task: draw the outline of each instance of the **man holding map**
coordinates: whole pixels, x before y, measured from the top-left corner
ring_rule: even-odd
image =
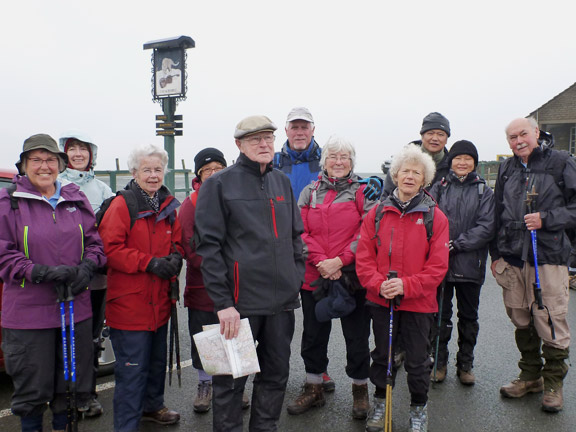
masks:
[[[207,179],[199,196],[196,214],[196,227],[199,238],[197,252],[203,259],[201,268],[207,291],[214,303],[219,320],[221,333],[227,339],[237,338],[241,318],[248,318],[254,339],[258,342],[257,353],[261,372],[255,376],[249,430],[276,430],[282,407],[289,373],[290,347],[295,325],[294,309],[299,307],[298,294],[304,278],[304,260],[300,236],[304,229],[288,177],[272,168],[276,125],[266,116],[252,116],[244,119],[236,127],[234,138],[240,154],[236,163]],[[230,375],[213,376],[213,431],[243,431],[241,409],[243,392],[247,377],[235,379]]]

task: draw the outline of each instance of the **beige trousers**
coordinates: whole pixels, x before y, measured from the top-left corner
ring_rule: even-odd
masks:
[[[566,266],[554,265],[542,265],[538,267],[543,304],[547,309],[540,310],[534,302],[534,292],[533,283],[535,279],[535,268],[526,263],[522,269],[509,264],[503,259],[499,259],[495,267],[495,275],[497,283],[503,288],[503,298],[508,316],[517,328],[528,328],[531,320],[531,310],[534,318],[534,325],[539,336],[545,344],[558,349],[567,349],[570,344],[570,332],[567,318],[569,295],[569,287],[568,270]],[[548,311],[555,329],[555,339],[552,338]]]

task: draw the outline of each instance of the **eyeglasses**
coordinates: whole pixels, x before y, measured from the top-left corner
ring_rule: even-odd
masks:
[[[199,172],[200,175],[204,173],[210,173],[212,174],[223,170],[223,167],[216,167],[214,168],[202,168]]]
[[[59,159],[56,157],[52,158],[45,159],[37,158],[30,158],[27,160],[30,165],[36,167],[41,167],[45,162],[48,167],[53,168],[58,166]]]
[[[164,170],[160,168],[153,168],[155,169],[149,168],[145,168],[140,170],[142,173],[149,176],[153,174],[158,175],[158,176],[164,173]]]
[[[265,134],[267,135],[262,135],[252,136],[245,138],[244,137],[244,141],[248,142],[248,144],[253,145],[257,145],[261,142],[262,138],[267,144],[273,143],[275,139],[275,135],[271,134]]]
[[[347,162],[347,161],[351,160],[350,156],[346,155],[340,155],[340,156],[332,154],[333,155],[328,155],[327,159],[331,161],[337,161],[339,160],[343,162]]]

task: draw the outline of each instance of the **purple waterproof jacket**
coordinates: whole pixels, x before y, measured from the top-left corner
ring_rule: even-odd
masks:
[[[90,259],[100,267],[106,263],[102,242],[95,226],[95,218],[86,196],[73,183],[61,186],[61,196],[55,210],[51,206],[32,185],[26,176],[16,176],[14,182],[18,185],[13,197],[18,197],[18,209],[12,209],[9,195],[7,189],[0,190],[0,277],[4,282],[1,321],[1,327],[15,329],[33,329],[56,328],[60,326],[60,310],[53,282],[32,283],[31,276],[34,264],[53,265],[77,265],[85,258]],[[76,297],[74,303],[74,322],[80,322],[91,317],[90,291],[86,291]],[[69,323],[68,307],[66,307],[66,322]]]

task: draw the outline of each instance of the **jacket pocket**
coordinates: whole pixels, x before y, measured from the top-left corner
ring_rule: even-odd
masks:
[[[512,266],[502,258],[498,260],[498,261],[495,267],[495,277],[496,281],[503,289],[503,296],[504,304],[509,307],[516,308],[523,307],[524,293],[524,289],[521,288],[518,278]]]

